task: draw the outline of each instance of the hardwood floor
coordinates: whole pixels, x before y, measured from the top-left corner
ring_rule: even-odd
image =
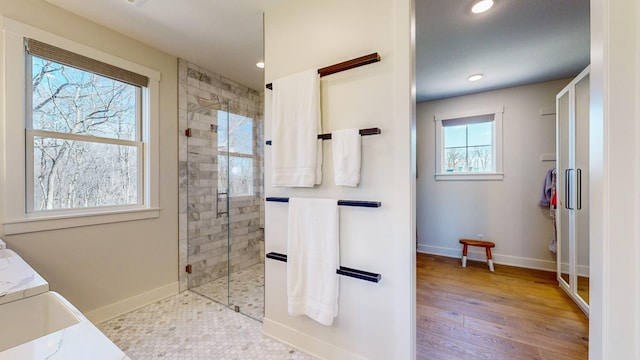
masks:
[[[495,265],[495,272],[491,273],[484,262],[469,261],[466,268],[461,267],[460,260],[418,253],[417,261],[417,360],[431,359],[454,360],[462,359],[555,360],[575,360],[588,358],[588,319],[558,286],[554,273],[499,265]]]

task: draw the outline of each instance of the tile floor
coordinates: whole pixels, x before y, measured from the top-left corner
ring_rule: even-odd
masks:
[[[99,329],[103,332],[133,360],[158,359],[183,360],[242,360],[246,359],[259,360],[314,360],[311,356],[262,335],[262,324],[254,319],[236,312],[218,303],[191,291],[186,291],[98,325]]]
[[[245,269],[232,273],[228,281],[229,291],[227,291],[227,278],[225,277],[191,289],[193,291],[215,301],[225,304],[229,302],[231,309],[235,306],[239,306],[240,312],[253,318],[261,321],[264,313],[264,263],[259,263]]]

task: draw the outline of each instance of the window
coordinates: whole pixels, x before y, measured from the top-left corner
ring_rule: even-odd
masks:
[[[220,110],[218,112],[218,193],[223,194],[229,192],[229,196],[233,197],[254,195],[254,159],[256,156],[254,153],[254,143],[253,120],[254,119]]]
[[[459,116],[436,117],[436,180],[493,180],[502,179],[502,110],[497,111],[465,113]]]
[[[26,157],[28,212],[108,206],[137,205],[141,203],[142,156],[141,125],[141,86],[129,84],[88,71],[63,64],[50,58],[59,58],[54,47],[47,58],[36,56],[34,50],[44,46],[27,46],[27,97],[32,99],[27,109],[26,136],[28,157]]]
[[[3,220],[5,233],[10,234],[158,217],[158,92],[160,76],[158,72],[54,35],[7,18],[3,18],[5,62],[4,88],[25,89],[24,92],[5,92],[4,126],[2,130],[5,139],[4,152],[13,154],[4,163],[5,181],[3,185],[5,215]]]

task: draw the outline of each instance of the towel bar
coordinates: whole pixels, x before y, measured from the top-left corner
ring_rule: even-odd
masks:
[[[338,206],[367,207],[377,208],[381,206],[381,202],[375,201],[369,201],[347,200],[338,200]],[[265,201],[274,202],[289,202],[289,198],[283,197],[266,197]]]
[[[381,129],[379,128],[369,128],[365,129],[360,129],[359,132],[361,136],[376,135],[381,134]],[[316,137],[319,139],[325,140],[329,140],[333,138],[331,133],[323,133],[325,134],[320,134]],[[272,145],[272,140],[267,140],[265,145]]]
[[[340,275],[351,277],[367,281],[378,283],[381,279],[381,274],[378,274],[360,270],[340,266],[340,268],[336,270],[336,273]],[[287,262],[287,256],[288,255],[274,252],[266,253],[267,258],[284,262]]]
[[[321,77],[333,74],[339,72],[362,66],[380,61],[380,55],[377,53],[373,53],[361,57],[349,60],[336,64],[322,68],[318,69],[318,73]],[[265,88],[272,90],[272,83],[268,83]]]

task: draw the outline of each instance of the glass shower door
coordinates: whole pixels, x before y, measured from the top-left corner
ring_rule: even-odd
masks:
[[[188,120],[192,135],[188,139],[188,254],[192,272],[189,276],[189,288],[193,291],[251,317],[261,320],[263,316],[264,290],[264,241],[264,232],[261,225],[262,201],[261,175],[262,163],[262,132],[260,112],[245,105],[228,100],[211,103]]]
[[[187,173],[188,183],[187,190],[188,256],[191,272],[188,277],[188,285],[189,289],[225,305],[229,304],[229,273],[228,250],[229,238],[228,225],[229,204],[227,200],[227,191],[218,185],[219,161],[218,151],[220,123],[227,124],[229,101],[216,99],[192,110],[187,123],[191,134],[187,139]]]

